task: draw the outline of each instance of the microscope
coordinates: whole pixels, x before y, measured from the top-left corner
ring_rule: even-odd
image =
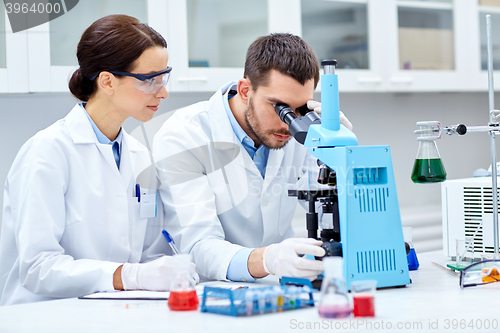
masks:
[[[321,93],[322,113],[321,118],[313,111],[305,111],[299,116],[285,104],[276,104],[275,109],[281,120],[289,126],[289,132],[297,141],[310,149],[310,153],[318,159],[319,173],[316,186],[305,189],[289,190],[288,195],[308,202],[309,208],[306,218],[308,237],[322,240],[326,256],[342,256],[344,260],[344,278],[349,290],[352,281],[363,280],[377,280],[377,288],[404,286],[410,283],[408,265],[390,150],[390,146],[358,146],[357,136],[340,123],[338,78],[335,72],[336,60],[325,60],[321,62],[325,72],[321,77]],[[322,218],[319,222],[316,207],[317,202],[321,204]],[[318,228],[321,223],[320,237],[318,237]]]

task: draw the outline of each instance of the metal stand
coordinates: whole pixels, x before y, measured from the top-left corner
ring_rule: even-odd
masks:
[[[436,121],[421,122],[417,122],[417,125],[430,127],[424,131],[422,129],[414,131],[415,134],[422,134],[433,135],[433,140],[440,138],[442,132],[451,135],[457,134],[462,135],[474,132],[487,132],[490,136],[491,158],[492,171],[491,175],[492,181],[492,197],[493,221],[494,258],[500,258],[499,246],[498,219],[498,193],[495,138],[497,134],[500,134],[500,124],[496,118],[500,115],[500,111],[495,109],[494,101],[493,64],[491,29],[491,16],[486,14],[487,51],[488,63],[488,81],[489,103],[489,122],[487,126],[467,126],[463,124],[448,126],[442,129],[440,123]],[[474,238],[483,222],[478,226],[473,236]]]
[[[496,146],[495,141],[496,135],[500,133],[500,124],[496,119],[500,112],[499,110],[495,110],[494,101],[493,65],[491,30],[491,16],[486,14],[487,51],[488,63],[488,76],[489,110],[489,122],[487,126],[466,126],[462,124],[452,126],[448,126],[442,129],[447,134],[451,135],[455,134],[464,135],[468,132],[488,132],[490,135],[491,159],[491,165],[492,171],[491,175],[492,181],[492,196],[493,218],[493,228],[494,254],[495,258],[499,258],[499,245],[498,222],[498,191],[497,178],[496,155]],[[439,124],[436,131],[440,133],[442,131]],[[475,231],[477,233],[479,229]]]
[[[499,237],[498,232],[498,203],[497,180],[496,153],[495,141],[496,131],[490,131],[490,135],[492,175],[492,189],[493,211],[494,256],[496,257],[499,255],[498,240]],[[489,97],[489,111],[490,121],[489,126],[498,128],[499,124],[496,120],[495,114],[494,97],[493,70],[492,40],[491,35],[491,17],[488,13],[486,17],[487,51],[488,63],[488,75]]]

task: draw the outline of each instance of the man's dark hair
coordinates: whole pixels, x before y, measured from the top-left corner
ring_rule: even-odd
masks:
[[[300,37],[287,33],[274,33],[269,35],[260,37],[251,44],[247,52],[244,71],[244,77],[250,80],[253,89],[256,90],[260,86],[266,86],[268,82],[269,72],[274,69],[283,74],[291,77],[303,85],[310,79],[314,79],[314,87],[316,88],[319,78],[319,65],[317,57],[309,44]]]

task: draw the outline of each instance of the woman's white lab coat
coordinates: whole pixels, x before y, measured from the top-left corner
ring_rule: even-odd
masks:
[[[134,190],[139,173],[150,165],[150,158],[146,149],[136,140],[124,132],[122,142],[120,167],[118,171],[111,145],[100,144],[83,109],[77,104],[68,115],[35,135],[21,149],[12,166],[5,183],[3,217],[0,245],[0,304],[3,305],[85,295],[93,292],[113,290],[113,274],[120,265],[126,262],[136,263],[157,257],[170,250],[160,235],[163,228],[162,209],[158,209],[158,218],[140,219],[139,205]]]
[[[312,176],[317,177],[317,159],[309,153],[307,148],[291,139],[284,148],[270,151],[264,180],[246,151],[235,135],[224,108],[222,87],[209,101],[201,102],[179,110],[166,121],[154,138],[153,153],[159,169],[160,179],[168,184],[160,190],[166,216],[169,216],[167,228],[183,252],[192,252],[198,274],[203,278],[225,280],[228,266],[233,256],[243,247],[255,248],[279,242],[294,235],[291,223],[298,199],[288,196],[288,192],[308,170],[314,172]]]

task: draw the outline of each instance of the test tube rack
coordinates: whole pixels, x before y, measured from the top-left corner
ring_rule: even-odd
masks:
[[[278,312],[313,307],[314,305],[313,292],[314,290],[307,286],[298,287],[294,286],[280,286],[281,291],[279,295],[272,293],[276,290],[274,286],[252,288],[242,288],[233,290],[221,287],[210,287],[206,286],[204,290],[201,305],[201,312],[205,312],[236,316],[244,316]],[[246,294],[248,290],[257,295],[261,295],[252,299],[252,305],[250,310],[248,310]],[[283,297],[281,303],[279,300],[273,301],[272,297]],[[267,297],[263,296],[267,292],[269,293]],[[261,297],[265,297],[264,302]]]

